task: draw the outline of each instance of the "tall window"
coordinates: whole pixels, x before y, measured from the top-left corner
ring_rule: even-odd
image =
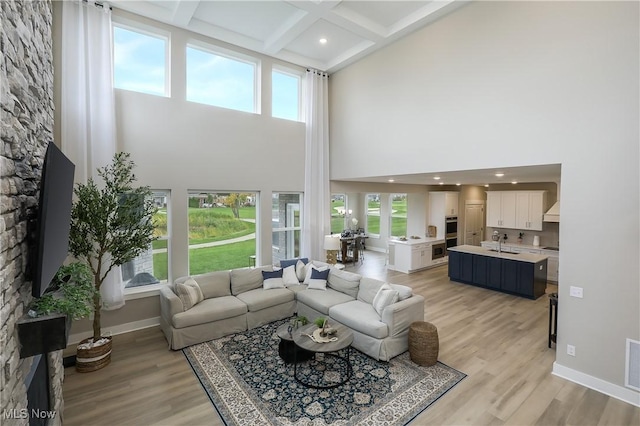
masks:
[[[121,267],[122,277],[126,289],[134,288],[167,281],[169,277],[169,262],[170,234],[169,230],[170,204],[170,195],[169,191],[153,190],[153,199],[157,210],[153,217],[154,229],[154,234],[157,238],[146,251]]]
[[[114,87],[122,89],[163,96],[168,95],[167,73],[168,37],[128,28],[115,24],[113,28],[114,70]]]
[[[272,193],[272,256],[273,264],[277,264],[280,260],[293,258],[299,256],[300,252],[301,218],[301,204],[302,206],[301,194],[297,193]]]
[[[348,214],[346,210],[346,199],[345,194],[332,194],[331,197],[330,209],[331,225],[331,232],[335,234],[336,233],[341,233],[345,228],[346,218]]]
[[[272,117],[281,118],[291,120],[300,121],[300,98],[301,76],[279,71],[274,69],[272,72]]]
[[[376,236],[380,234],[380,194],[367,194],[366,197],[367,203],[366,220],[366,224],[367,234]]]
[[[257,63],[235,57],[226,56],[193,46],[187,46],[186,55],[187,78],[186,85],[186,97],[188,101],[207,104],[225,108],[248,112],[256,112],[257,98],[256,70]]]
[[[407,226],[407,194],[391,194],[390,197],[391,206],[390,213],[390,235],[393,237],[406,236]]]
[[[190,192],[188,200],[189,263],[189,274],[194,275],[214,271],[250,266],[250,256],[256,256],[256,211],[257,193]]]

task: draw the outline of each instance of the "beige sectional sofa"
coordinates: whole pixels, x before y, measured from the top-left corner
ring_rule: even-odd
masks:
[[[411,322],[424,320],[424,298],[411,292],[409,287],[395,285],[331,267],[323,262],[314,261],[305,266],[298,262],[298,276],[301,280],[305,275],[301,267],[329,268],[329,275],[324,289],[311,289],[305,284],[291,284],[283,288],[264,289],[263,271],[271,271],[275,268],[271,266],[237,269],[179,278],[172,285],[164,287],[160,290],[161,312],[161,327],[172,349],[178,349],[256,327],[297,314],[306,316],[311,321],[321,316],[340,323],[350,328],[354,335],[353,347],[378,360],[386,361],[408,350],[408,330]],[[192,277],[202,291],[203,300],[186,310],[181,299],[176,293],[176,284],[185,282]]]

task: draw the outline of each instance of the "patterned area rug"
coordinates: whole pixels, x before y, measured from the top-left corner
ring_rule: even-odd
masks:
[[[282,320],[255,329],[185,348],[183,352],[223,420],[228,425],[405,425],[463,379],[466,375],[439,362],[432,367],[421,367],[410,361],[408,351],[387,363],[376,361],[356,350],[351,350],[351,359],[353,374],[350,380],[337,388],[322,390],[304,387],[294,379],[293,364],[285,364],[278,354],[279,339],[275,330],[288,320]],[[316,369],[320,378],[325,364],[309,361],[298,365],[302,371]]]

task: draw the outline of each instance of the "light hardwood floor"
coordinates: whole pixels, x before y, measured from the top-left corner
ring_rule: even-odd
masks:
[[[502,425],[640,425],[640,409],[595,391],[551,375],[552,364],[555,358],[555,350],[547,347],[549,301],[546,296],[533,301],[448,281],[446,266],[408,275],[386,270],[382,254],[366,251],[363,265],[348,266],[347,270],[409,286],[425,297],[425,320],[437,325],[440,344],[439,361],[468,374],[466,378],[416,418],[411,425]],[[156,327],[114,337],[112,364],[98,372],[81,374],[68,367],[65,372],[63,422],[68,425],[221,425],[221,420],[180,350],[170,351],[160,329]],[[547,292],[556,291],[557,287],[548,285]]]

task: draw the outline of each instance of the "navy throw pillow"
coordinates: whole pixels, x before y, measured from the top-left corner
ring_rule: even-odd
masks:
[[[263,280],[269,279],[272,278],[282,278],[283,276],[283,271],[281,268],[280,270],[272,271],[262,271]]]
[[[296,258],[292,259],[282,260],[280,262],[280,265],[283,269],[287,267],[292,265],[296,265],[297,261],[300,260],[304,263],[307,264],[309,260],[308,258]]]
[[[316,279],[327,280],[330,272],[330,270],[328,269],[324,271],[318,271],[317,269],[313,268],[312,267],[311,278],[312,279]]]

